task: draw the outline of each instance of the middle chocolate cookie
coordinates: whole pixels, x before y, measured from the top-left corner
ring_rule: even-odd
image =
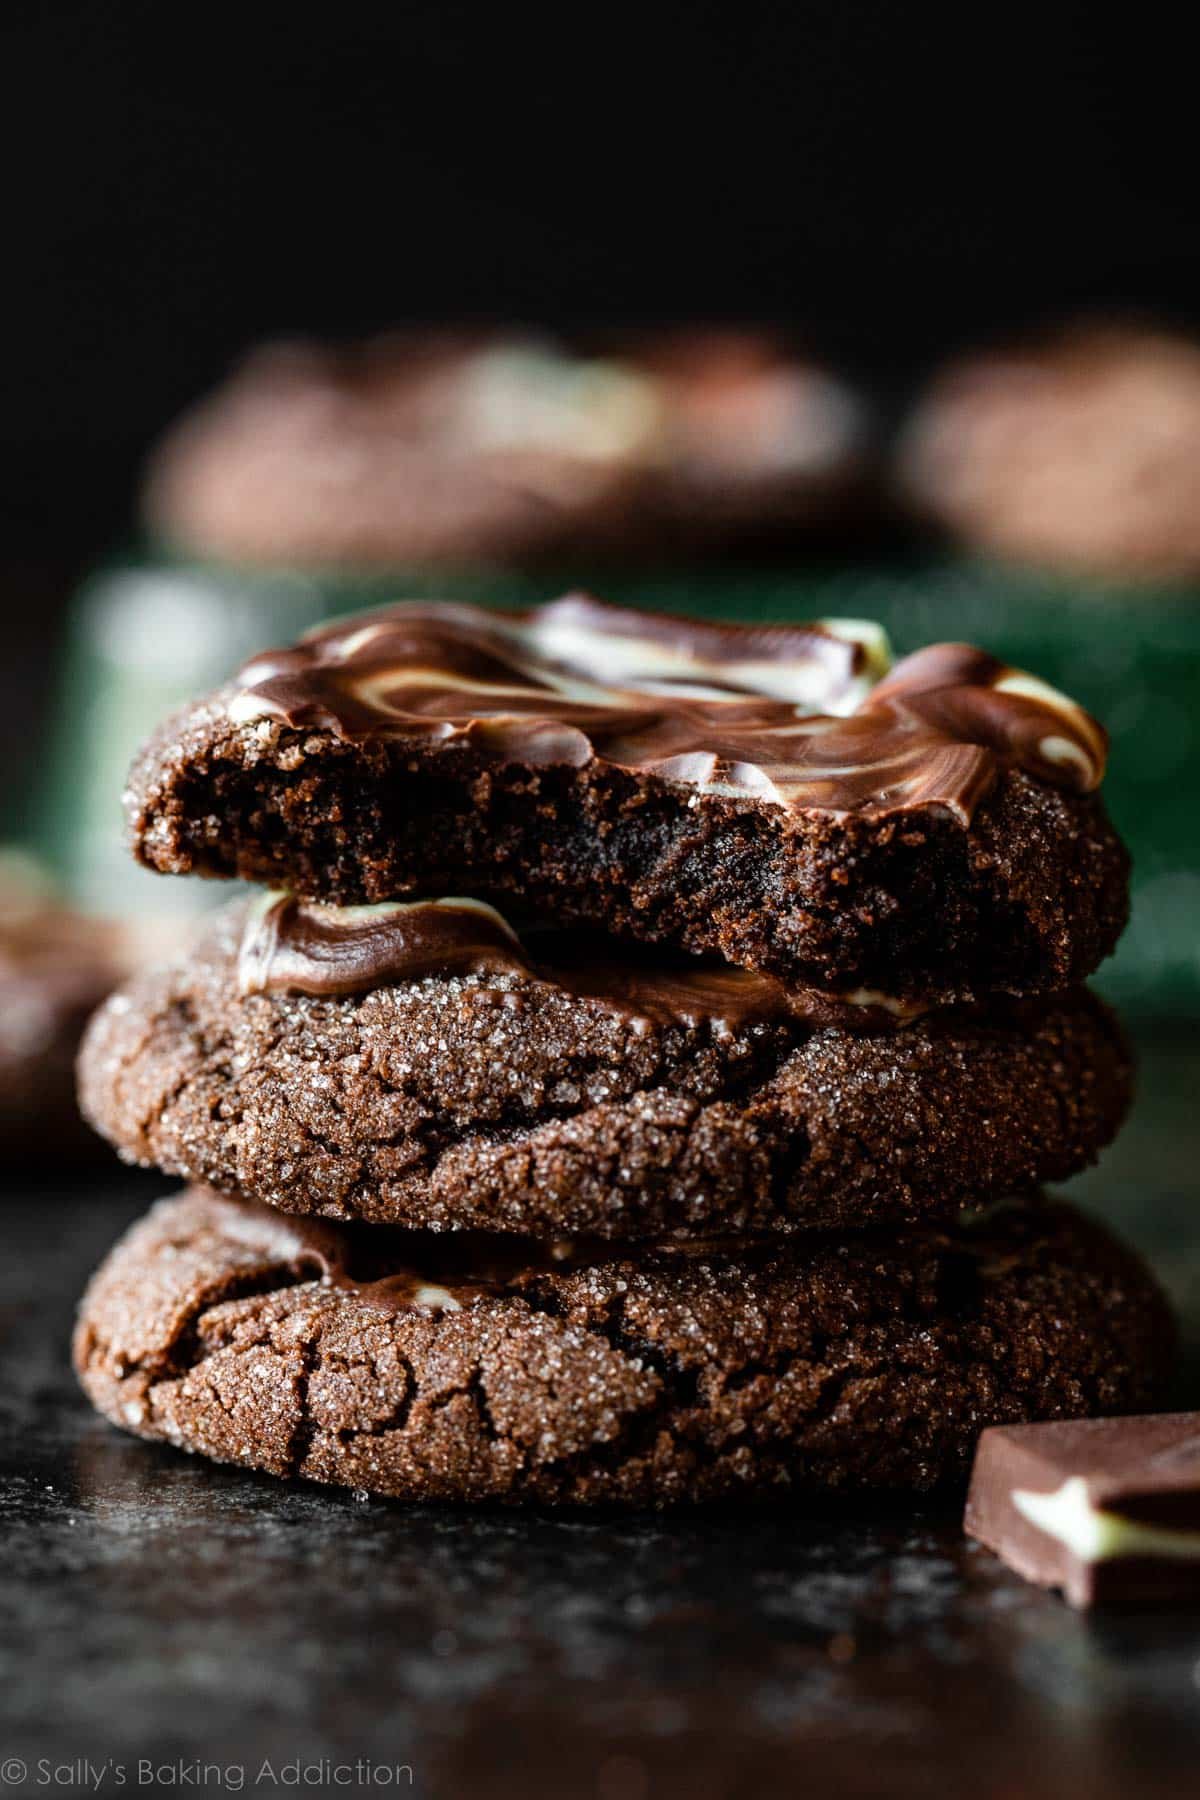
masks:
[[[1131,1089],[1128,1052],[1111,1013],[1085,990],[976,1009],[925,1010],[863,990],[838,998],[787,989],[766,975],[618,947],[598,939],[513,926],[487,905],[462,899],[341,908],[270,894],[225,910],[189,954],[123,987],[95,1016],[79,1058],[84,1113],[125,1158],[298,1213],[426,1227],[629,1237],[847,1226],[916,1219],[1071,1174],[1091,1161],[1120,1125]]]

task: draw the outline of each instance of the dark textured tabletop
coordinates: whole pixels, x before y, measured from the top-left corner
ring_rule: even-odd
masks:
[[[121,1228],[169,1182],[111,1175],[54,1187],[10,1176],[1,1206],[5,1253],[0,1262],[0,1800],[5,1793],[328,1792],[567,1797],[826,1795],[1137,1796],[1195,1792],[1200,1761],[1200,1614],[1079,1617],[962,1539],[959,1504],[587,1519],[407,1507],[245,1475],[126,1439],[89,1413],[70,1376],[66,1347],[73,1306],[88,1272]],[[1100,1169],[1072,1185],[1076,1196],[1121,1227],[1151,1255],[1185,1321],[1185,1355],[1177,1401],[1200,1402],[1200,1221],[1195,1217],[1200,1140],[1200,1047],[1195,1030],[1145,1043],[1136,1117]]]

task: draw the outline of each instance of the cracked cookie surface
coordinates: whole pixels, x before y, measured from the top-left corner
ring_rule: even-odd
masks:
[[[96,1015],[80,1058],[83,1111],[124,1157],[297,1213],[440,1228],[629,1237],[848,1225],[916,1219],[1069,1175],[1093,1159],[1124,1117],[1131,1079],[1127,1048],[1109,1011],[1083,990],[1033,1003],[995,1003],[983,1013],[933,1013],[897,1029],[860,1031],[793,1013],[725,1019],[662,1016],[579,990],[575,977],[547,966],[421,978],[342,997],[239,992],[237,968],[245,909],[240,903],[221,915],[195,949],[173,965],[132,981]],[[619,971],[632,979],[637,953],[617,954]]]
[[[194,1188],[157,1204],[115,1247],[84,1295],[75,1341],[75,1364],[92,1403],[124,1429],[229,1463],[409,1499],[640,1505],[875,1488],[925,1490],[964,1478],[977,1434],[989,1424],[1140,1410],[1160,1397],[1174,1345],[1163,1295],[1136,1256],[1071,1208],[1032,1197],[945,1227],[741,1244],[641,1245],[635,1257],[580,1241],[547,1249],[502,1239],[345,1227],[289,1219],[265,1207]]]

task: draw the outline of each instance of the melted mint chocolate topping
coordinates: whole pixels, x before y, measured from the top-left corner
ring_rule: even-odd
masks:
[[[851,1029],[898,1028],[925,1010],[864,991],[841,998],[808,990],[789,991],[770,976],[739,968],[635,947],[617,949],[587,932],[533,929],[520,938],[493,907],[470,899],[450,898],[346,907],[302,900],[284,892],[264,894],[248,908],[237,964],[240,992],[337,998],[434,976],[518,976],[529,982],[541,982],[610,1010],[633,1022],[709,1030],[726,1037],[752,1026],[791,1019],[815,1027],[835,1023]]]
[[[241,993],[296,993],[319,997],[348,996],[399,981],[415,981],[429,975],[524,970],[528,965],[519,941],[500,915],[487,905],[465,898],[343,907],[301,901],[286,893],[269,892],[250,905],[239,956],[238,983]]]
[[[327,1288],[353,1294],[382,1313],[421,1310],[440,1313],[460,1311],[479,1298],[520,1291],[522,1284],[544,1272],[561,1272],[628,1260],[629,1253],[600,1238],[578,1236],[554,1241],[515,1234],[472,1231],[441,1232],[375,1224],[363,1225],[281,1214],[259,1203],[232,1196],[215,1196],[223,1210],[223,1229],[284,1262],[300,1265]],[[744,1259],[771,1252],[777,1241],[771,1237],[737,1234],[677,1241],[652,1239],[636,1247],[637,1262],[651,1254],[685,1262],[734,1256]]]
[[[967,645],[936,644],[906,659],[885,676],[886,651],[874,627],[850,623],[767,627],[720,625],[628,611],[573,596],[522,614],[499,614],[450,603],[406,603],[321,630],[293,648],[269,653],[243,667],[227,711],[238,724],[266,720],[331,731],[348,740],[416,736],[463,744],[498,760],[583,767],[595,760],[716,795],[756,798],[791,809],[882,816],[923,806],[941,806],[967,823],[1003,765],[1016,765],[1038,780],[1086,793],[1103,778],[1107,740],[1102,728],[1067,696]]]

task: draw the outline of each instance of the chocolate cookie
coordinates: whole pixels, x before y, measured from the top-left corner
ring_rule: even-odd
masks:
[[[549,1253],[501,1241],[294,1222],[269,1209],[195,1188],[158,1204],[112,1251],[83,1298],[74,1361],[92,1403],[126,1430],[244,1466],[408,1499],[647,1504],[872,1488],[922,1490],[964,1478],[978,1433],[990,1424],[1136,1410],[1159,1397],[1173,1352],[1166,1302],[1138,1258],[1065,1205],[1013,1203],[952,1228],[728,1246],[642,1248],[635,1260],[573,1244]]]
[[[860,528],[874,510],[870,491],[872,426],[862,399],[838,377],[771,334],[750,330],[691,328],[614,338],[608,353],[654,386],[661,422],[661,452],[640,486],[640,502],[657,541],[678,552],[723,543],[779,543],[808,530],[826,531],[853,516]]]
[[[194,551],[237,561],[365,565],[532,561],[636,549],[680,551],[719,538],[798,528],[842,510],[862,481],[866,435],[863,407],[839,380],[762,337],[723,333],[666,337],[647,344],[617,343],[597,355],[548,341],[500,335],[417,332],[339,348],[301,342],[266,347],[248,359],[227,385],[176,425],[153,459],[143,505],[153,531]]]
[[[796,992],[748,971],[620,951],[577,934],[528,932],[520,941],[491,909],[462,900],[341,909],[273,896],[228,910],[190,956],[121,990],[94,1020],[79,1062],[84,1112],[124,1157],[299,1213],[447,1228],[628,1237],[843,1225],[917,1218],[1070,1174],[1091,1160],[1117,1129],[1129,1099],[1130,1062],[1114,1018],[1083,989],[1051,999],[911,1017],[860,994],[857,1004]]]
[[[901,442],[900,481],[922,509],[972,546],[1018,560],[1116,577],[1189,578],[1200,572],[1200,344],[1164,331],[1132,325],[1082,324],[1035,341],[981,354],[953,365],[937,379]]]
[[[74,1060],[88,1017],[132,965],[128,941],[120,927],[112,922],[80,916],[64,904],[35,865],[23,856],[0,851],[0,1149],[7,1158],[37,1159],[43,1166],[102,1152],[97,1139],[84,1126],[75,1103]]]
[[[1127,913],[1127,858],[1098,797],[1107,748],[1103,730],[1067,697],[965,645],[932,646],[885,673],[887,650],[875,628],[855,623],[758,629],[631,613],[576,597],[517,616],[449,604],[405,604],[334,626],[249,664],[229,686],[163,727],[136,762],[126,802],[136,856],[161,872],[236,875],[343,903],[452,892],[516,899],[547,920],[718,956],[790,983],[946,1001],[1072,985],[1113,947]]]

